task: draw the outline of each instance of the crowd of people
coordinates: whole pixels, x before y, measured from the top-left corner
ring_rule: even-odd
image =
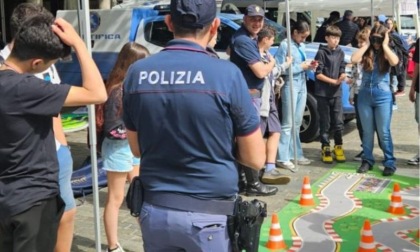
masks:
[[[151,56],[143,45],[131,42],[123,46],[106,85],[80,37],[69,23],[62,19],[55,19],[51,13],[36,4],[20,4],[13,13],[11,19],[13,39],[0,53],[2,63],[0,67],[0,115],[2,136],[0,145],[0,251],[71,251],[75,206],[70,183],[72,160],[59,116],[62,107],[97,104],[97,118],[102,134],[101,151],[108,180],[108,192],[104,214],[104,220],[108,246],[107,251],[124,252],[118,240],[118,213],[124,198],[125,183],[140,175],[141,212],[139,220],[145,251],[231,251],[231,242],[228,231],[228,216],[234,215],[238,194],[265,196],[277,194],[279,185],[288,184],[291,179],[281,169],[297,172],[298,166],[312,163],[305,157],[298,130],[301,124],[307,96],[306,78],[309,70],[316,75],[314,91],[320,117],[320,156],[323,163],[346,162],[342,136],[343,128],[342,85],[351,84],[350,102],[354,104],[362,150],[355,158],[362,162],[356,172],[365,173],[372,169],[375,162],[373,155],[375,131],[384,156],[382,176],[392,176],[397,170],[390,127],[395,96],[403,96],[406,76],[398,71],[391,71],[400,61],[395,51],[393,41],[401,37],[395,32],[393,20],[380,18],[371,28],[359,19],[355,23],[352,11],[345,11],[342,20],[335,10],[318,30],[315,39],[322,42],[313,61],[307,59],[304,42],[310,34],[310,26],[304,21],[296,21],[291,28],[291,41],[283,40],[274,56],[269,51],[276,37],[276,30],[264,23],[264,9],[257,5],[250,5],[245,10],[242,27],[232,36],[229,48],[230,61],[219,59],[213,48],[221,21],[216,16],[216,3],[212,0],[171,0],[169,15],[165,16],[165,23],[175,36],[161,52]],[[61,84],[54,65],[57,59],[68,55],[73,48],[80,63],[83,82],[80,87]],[[413,58],[416,64],[409,99],[416,104],[415,120],[419,123],[419,68],[419,39]],[[360,48],[352,55],[353,70],[350,79],[345,72],[344,54],[339,45],[352,45]],[[419,154],[407,162],[418,166]],[[334,147],[330,146],[330,131],[333,131]],[[293,141],[298,149],[295,154]],[[395,80],[397,90],[392,89]]]

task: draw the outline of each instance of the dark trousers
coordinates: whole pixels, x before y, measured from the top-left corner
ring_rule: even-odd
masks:
[[[357,107],[357,102],[358,96],[356,93],[354,96],[354,105],[356,117],[356,124],[359,135],[359,137],[362,143],[363,139],[363,131],[360,119],[360,117]]]
[[[324,97],[316,96],[318,112],[320,120],[320,140],[322,147],[330,145],[329,136],[330,128],[334,133],[334,139],[335,145],[342,145],[343,141],[342,142],[343,122],[343,113],[342,102],[341,97],[334,97],[330,98],[328,97]]]
[[[56,244],[58,225],[64,210],[64,203],[61,198],[59,196],[43,201],[24,212],[6,219],[0,219],[0,251],[21,252],[53,252]]]
[[[399,91],[404,91],[406,84],[407,73],[405,69],[403,72],[401,72],[398,76],[397,74],[398,85],[397,87]]]

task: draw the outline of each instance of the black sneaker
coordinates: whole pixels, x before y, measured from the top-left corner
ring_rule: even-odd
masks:
[[[373,165],[372,167],[367,161],[363,161],[360,167],[358,168],[357,173],[364,173],[368,172],[368,171],[373,169]]]
[[[356,155],[353,159],[355,161],[362,161],[363,151],[360,152],[360,153]]]
[[[395,173],[396,169],[397,168],[389,167],[385,167],[382,174],[384,176],[391,176]]]

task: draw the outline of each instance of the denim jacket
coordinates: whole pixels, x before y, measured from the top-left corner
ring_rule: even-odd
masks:
[[[390,72],[388,71],[384,73],[380,73],[379,70],[379,65],[377,57],[375,57],[373,71],[367,71],[363,70],[362,80],[361,83],[362,83],[360,89],[367,88],[377,87],[382,90],[391,92],[390,83]]]
[[[306,61],[305,47],[305,43],[298,44],[292,40],[291,45],[292,45],[291,52],[293,59],[292,63],[290,67],[292,68],[294,79],[295,79],[304,74],[305,74],[305,72],[301,66],[302,62]],[[288,43],[287,39],[284,39],[280,44],[277,51],[275,55],[276,64],[280,65],[286,62],[286,58],[288,51]],[[289,71],[285,71],[285,72],[281,74],[288,75],[289,75]]]

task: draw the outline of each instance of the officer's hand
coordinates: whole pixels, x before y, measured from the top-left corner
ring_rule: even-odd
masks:
[[[77,33],[71,24],[61,18],[59,18],[55,20],[53,25],[52,26],[53,31],[57,34],[64,43],[72,47],[81,42],[83,43],[83,41]]]

